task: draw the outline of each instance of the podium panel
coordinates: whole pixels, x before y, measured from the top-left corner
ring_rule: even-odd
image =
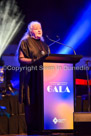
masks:
[[[73,64],[71,63],[59,63],[53,62],[47,63],[49,62],[44,62],[43,65],[43,92],[44,102],[44,130],[73,130],[74,128],[73,118],[74,106],[74,91],[73,68]]]

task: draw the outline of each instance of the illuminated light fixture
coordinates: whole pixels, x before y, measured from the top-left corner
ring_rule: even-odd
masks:
[[[77,79],[75,81],[77,86],[78,85],[86,85],[87,87],[87,80],[85,79]],[[89,80],[89,85],[91,85],[91,80]]]
[[[11,41],[16,35],[19,31],[23,25],[23,21],[24,17],[21,12],[20,12],[18,7],[15,1],[16,0],[7,0],[7,3],[6,0],[2,0],[0,3],[0,58],[1,56],[6,48],[7,48],[8,45]]]
[[[68,36],[64,42],[64,44],[65,44],[74,48],[75,49],[88,37],[91,33],[91,5],[90,3],[86,10],[80,18],[81,18],[76,25],[74,25],[71,31]],[[67,47],[63,47],[58,50],[60,51],[57,51],[57,54],[68,54],[73,51],[69,48]]]
[[[16,77],[16,79],[13,79],[10,81],[13,87],[14,88],[15,88],[19,85],[19,81]]]

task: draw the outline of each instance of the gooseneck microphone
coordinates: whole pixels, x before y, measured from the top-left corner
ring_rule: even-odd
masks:
[[[52,44],[56,43],[60,44],[72,49],[74,53],[75,56],[76,54],[76,53],[74,49],[73,48],[73,47],[67,45],[60,42],[58,41],[60,40],[59,36],[55,36],[58,38],[56,41],[50,38],[49,37],[47,34],[46,36],[48,39],[49,40],[53,42],[53,43],[49,45],[49,48]]]
[[[53,42],[54,43],[49,44],[49,48],[50,47],[55,43],[59,41],[60,41],[60,37],[58,36],[55,37],[59,38],[55,41],[51,39],[46,35],[46,36],[49,40]]]

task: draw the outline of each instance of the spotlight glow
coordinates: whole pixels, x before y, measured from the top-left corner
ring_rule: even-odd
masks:
[[[89,4],[89,5],[83,14],[80,18],[80,19],[77,24],[74,25],[76,26],[73,25],[72,29],[68,36],[64,42],[65,44],[70,46],[74,48],[75,49],[88,37],[91,33],[91,4]],[[73,51],[70,49],[70,48],[64,47],[56,53],[61,54],[68,54]]]
[[[0,3],[0,58],[2,54],[7,47],[8,45],[11,41],[16,35],[19,31],[23,25],[23,21],[24,17],[21,12],[20,12],[18,7],[15,1],[16,0],[7,0],[7,3],[6,0],[2,0]]]

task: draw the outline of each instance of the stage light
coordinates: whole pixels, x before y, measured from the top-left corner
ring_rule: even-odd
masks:
[[[0,66],[0,84],[4,82],[4,68]]]
[[[0,58],[1,56],[6,48],[7,48],[8,45],[13,39],[19,31],[23,25],[23,21],[24,17],[21,12],[20,12],[18,7],[15,1],[16,0],[9,0],[5,1],[7,0],[2,0],[0,3]]]
[[[19,77],[19,76],[14,79],[10,80],[11,83],[13,88],[18,89],[19,89],[19,78],[18,80]]]
[[[88,5],[84,13],[83,14],[82,16],[81,14],[80,20],[76,24],[72,26],[72,30],[70,32],[68,36],[64,42],[64,44],[68,45],[74,48],[75,49],[84,41],[85,41],[87,37],[91,34],[91,4],[89,4],[89,7]],[[68,54],[72,52],[73,51],[69,48],[67,47],[63,47],[58,50],[60,51],[57,51],[57,54]]]
[[[6,106],[0,106],[0,116],[6,115],[9,119],[10,115],[8,112],[5,111],[7,110]]]

